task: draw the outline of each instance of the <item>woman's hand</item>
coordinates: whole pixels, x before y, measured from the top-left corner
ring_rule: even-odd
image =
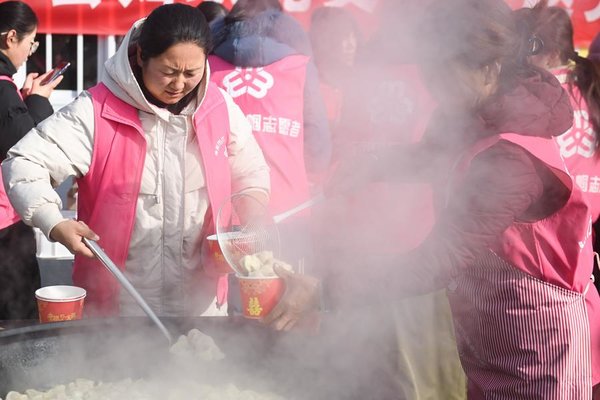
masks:
[[[98,235],[91,230],[83,221],[67,220],[59,223],[50,231],[50,238],[62,244],[73,254],[79,254],[89,258],[95,258],[94,254],[89,249],[82,241],[83,237],[96,241],[99,240]]]
[[[31,91],[33,84],[33,80],[39,76],[39,74],[37,73],[31,73],[27,75],[27,76],[23,86],[21,90],[21,93],[23,97],[24,98],[28,97],[31,93]]]
[[[63,78],[62,75],[57,78],[51,82],[44,85],[42,83],[44,79],[52,74],[54,70],[51,70],[43,74],[31,78],[31,85],[29,89],[27,95],[23,90],[22,93],[25,98],[29,95],[34,94],[47,98],[49,98],[53,90],[59,85]],[[24,90],[27,85],[27,80],[23,88]],[[30,73],[27,78],[30,79],[30,75],[35,75]]]
[[[278,303],[268,315],[263,320],[264,323],[271,326],[275,329],[288,331],[298,324],[302,320],[318,309],[320,304],[320,281],[312,276],[297,274],[286,270],[276,265],[274,269],[277,275],[283,279],[286,288],[282,297]]]

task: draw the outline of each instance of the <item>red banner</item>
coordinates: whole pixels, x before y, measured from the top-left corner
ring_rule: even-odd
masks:
[[[152,10],[160,5],[175,2],[196,6],[202,0],[30,0],[26,2],[34,9],[40,21],[39,33],[71,34],[123,35],[127,32],[133,22],[149,14]],[[382,0],[281,0],[284,9],[299,19],[307,27],[312,10],[322,5],[348,7],[367,28],[373,25],[377,8]],[[220,0],[229,9],[236,0]]]
[[[32,6],[40,20],[39,33],[119,35],[125,34],[133,22],[147,15],[156,7],[166,3],[178,2],[196,6],[202,0],[28,0],[28,4]],[[366,31],[371,31],[377,20],[377,12],[384,0],[281,0],[284,9],[296,17],[307,27],[312,10],[323,5],[345,7],[352,11]],[[571,14],[575,29],[575,42],[580,47],[586,47],[600,30],[600,0],[549,0],[549,5],[564,7]],[[518,8],[534,4],[536,0],[506,0],[511,7]],[[220,0],[229,9],[236,0]]]
[[[548,3],[551,6],[559,6],[565,8],[571,16],[574,26],[575,37],[574,39],[577,47],[584,48],[588,46],[591,41],[600,31],[600,0],[549,0]],[[530,6],[537,2],[530,0],[507,0],[508,4],[515,9]]]

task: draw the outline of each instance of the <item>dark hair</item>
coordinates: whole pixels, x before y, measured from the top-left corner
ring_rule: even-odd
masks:
[[[589,48],[589,52],[587,58],[591,60],[596,62],[600,61],[600,31],[594,38],[590,44]]]
[[[144,62],[151,58],[156,57],[168,50],[170,47],[179,43],[195,43],[208,54],[211,50],[211,35],[208,23],[201,11],[194,7],[187,5],[177,3],[175,4],[169,4],[160,6],[153,10],[144,22],[142,26],[138,42],[141,50],[141,58]]]
[[[196,7],[201,11],[205,17],[208,23],[220,17],[225,17],[228,12],[227,8],[221,4],[214,1],[203,1]]]
[[[532,39],[537,39],[541,40],[541,47],[537,54],[548,54],[557,50],[562,64],[567,64],[575,53],[573,41],[573,27],[569,16],[565,9],[557,7],[547,7],[547,0],[542,0],[533,8],[524,8],[514,11],[518,22],[525,24],[526,33]]]
[[[270,10],[274,10],[282,12],[283,10],[279,0],[238,0],[229,13],[225,18],[225,23],[228,24],[249,19],[252,18],[261,13]]]
[[[441,69],[450,62],[457,63],[473,69],[477,69],[497,63],[501,66],[500,81],[505,84],[515,81],[516,77],[529,72],[531,68],[527,62],[527,56],[529,52],[529,46],[526,40],[517,28],[511,9],[503,0],[444,0],[433,4],[425,13],[421,22],[424,42],[422,48],[419,52],[423,62],[432,65],[439,65]]]
[[[554,51],[558,51],[560,60],[565,66],[570,61],[575,62],[575,66],[569,73],[568,78],[569,88],[575,86],[579,89],[588,108],[589,114],[589,120],[596,134],[600,133],[600,64],[589,59],[579,56],[574,47],[572,22],[568,14],[564,9],[557,7],[548,7],[546,0],[539,2],[533,9],[526,9],[518,10],[518,17],[528,25],[531,37],[538,37],[543,44],[539,54],[547,54]]]
[[[27,35],[34,31],[39,23],[36,15],[29,5],[20,1],[7,1],[0,3],[0,32],[5,32],[14,29],[17,33],[17,37],[20,41]]]

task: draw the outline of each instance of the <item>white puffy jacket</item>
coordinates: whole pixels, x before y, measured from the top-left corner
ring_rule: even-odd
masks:
[[[203,100],[210,72],[208,68],[197,98],[178,115],[152,105],[145,99],[131,69],[128,52],[143,21],[138,21],[128,33],[116,54],[105,63],[105,73],[101,80],[118,98],[137,108],[147,142],[147,152],[137,206],[135,224],[126,265],[126,275],[158,315],[225,315],[226,307],[217,308],[215,298],[216,280],[203,274],[198,246],[203,221],[209,205],[200,153],[197,146],[191,117]],[[94,114],[90,94],[84,91],[79,97],[32,130],[12,148],[2,166],[5,187],[13,205],[26,223],[38,227],[48,236],[53,227],[64,219],[60,212],[61,202],[52,186],[62,182],[69,176],[82,177],[90,168],[94,139]],[[250,126],[242,112],[227,94],[223,93],[228,107],[231,133],[227,147],[232,177],[232,193],[252,188],[269,191],[269,171],[259,147],[254,139]],[[122,315],[143,315],[128,294],[122,292],[120,303]]]

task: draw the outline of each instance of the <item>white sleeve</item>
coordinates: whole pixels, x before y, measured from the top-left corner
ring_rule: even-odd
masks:
[[[78,98],[45,120],[32,130],[9,150],[7,158],[2,164],[2,172],[6,191],[14,207],[26,224],[38,227],[47,236],[55,225],[64,220],[60,212],[62,206],[60,198],[53,188],[70,176],[81,177],[88,172],[91,162],[94,137],[94,115],[92,102],[89,92],[83,92]]]
[[[236,193],[249,189],[258,189],[270,192],[270,185],[269,168],[261,150],[253,135],[251,126],[242,111],[228,94],[221,90],[224,96],[228,108],[230,128],[229,142],[227,147],[232,178],[232,192]]]

